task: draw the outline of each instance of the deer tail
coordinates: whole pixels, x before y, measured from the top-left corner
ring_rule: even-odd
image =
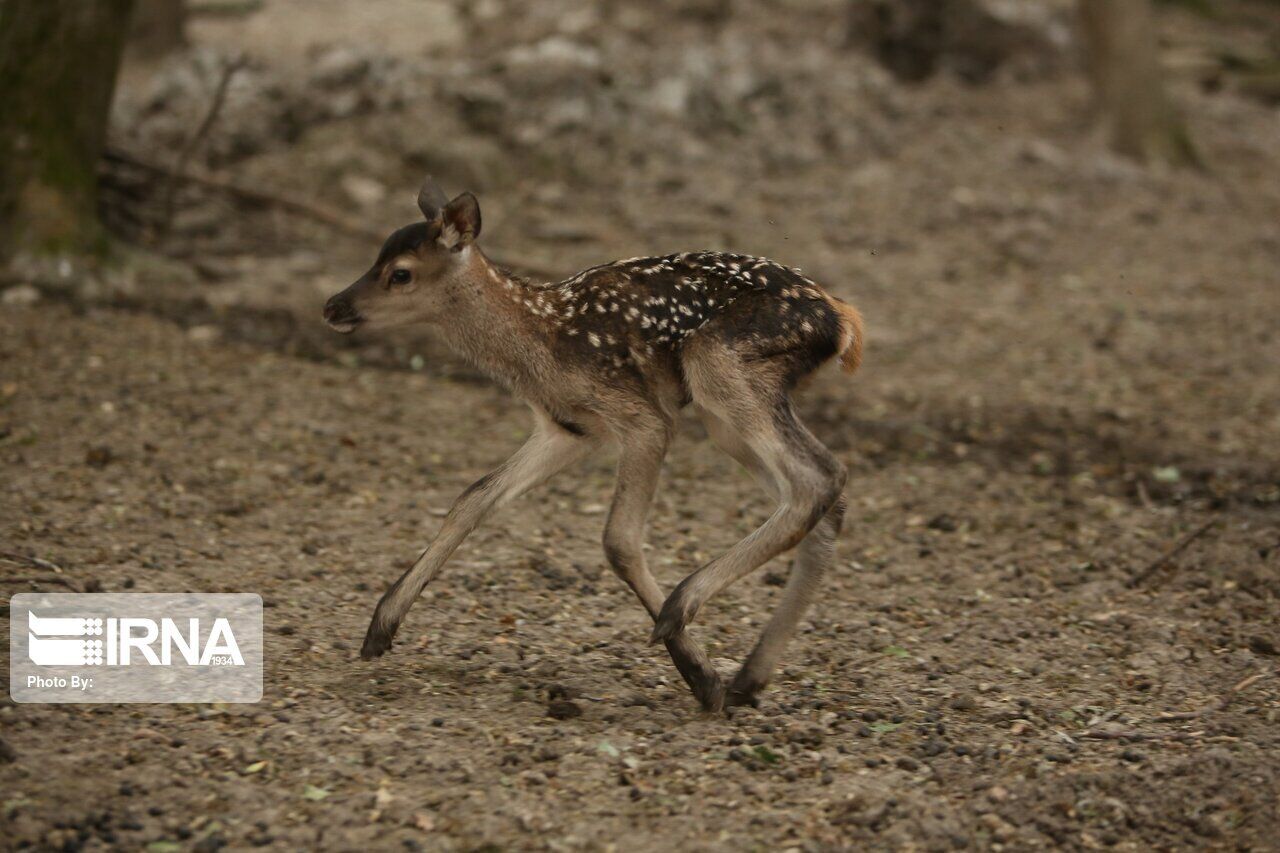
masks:
[[[853,306],[833,297],[829,297],[832,305],[838,315],[840,326],[840,336],[837,350],[842,367],[846,373],[854,373],[860,366],[864,341],[863,320],[859,311]]]

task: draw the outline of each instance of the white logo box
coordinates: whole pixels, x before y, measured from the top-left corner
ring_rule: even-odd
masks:
[[[213,594],[21,593],[10,599],[10,694],[17,703],[251,703],[261,700],[263,676],[262,600],[258,594]]]

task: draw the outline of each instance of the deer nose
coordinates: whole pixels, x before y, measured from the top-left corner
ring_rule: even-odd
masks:
[[[326,321],[334,321],[348,315],[354,315],[355,313],[350,304],[344,299],[335,295],[327,300],[324,306],[323,312],[323,316]]]
[[[325,303],[323,310],[323,319],[329,324],[336,327],[340,326],[354,328],[362,319],[349,300],[339,293],[331,298]]]

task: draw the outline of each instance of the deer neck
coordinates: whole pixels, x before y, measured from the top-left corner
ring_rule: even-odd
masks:
[[[530,297],[540,286],[518,278],[490,261],[476,246],[472,245],[464,268],[452,283],[449,313],[438,322],[446,339],[453,348],[481,370],[527,396],[542,396],[537,393],[544,383],[543,370],[550,362],[549,336],[540,319],[528,308]]]

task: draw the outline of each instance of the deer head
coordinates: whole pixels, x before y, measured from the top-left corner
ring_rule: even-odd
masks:
[[[475,196],[466,191],[450,201],[436,182],[428,177],[418,193],[418,204],[426,220],[399,228],[388,237],[370,269],[354,283],[328,299],[323,310],[324,319],[332,329],[346,335],[361,327],[382,328],[434,321],[445,312],[449,299],[450,286],[466,269],[471,256],[471,248],[481,229],[480,209]]]

